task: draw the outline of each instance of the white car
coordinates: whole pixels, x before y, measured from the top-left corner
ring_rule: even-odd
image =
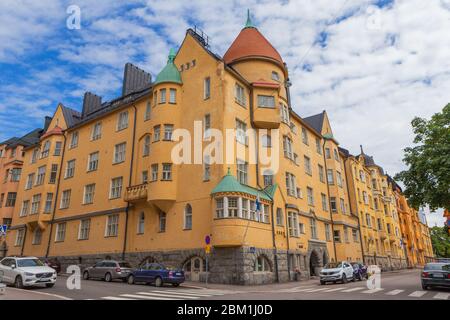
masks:
[[[57,275],[56,271],[54,269],[47,266],[36,257],[5,257],[0,262],[0,282],[7,284],[12,284],[17,288],[21,288],[43,284],[47,287],[53,287],[56,281]]]
[[[331,282],[336,283],[338,280],[345,284],[349,280],[355,281],[354,272],[353,268],[350,263],[345,261],[340,262],[333,262],[329,263],[321,270],[320,275],[320,282],[322,286],[327,282]]]

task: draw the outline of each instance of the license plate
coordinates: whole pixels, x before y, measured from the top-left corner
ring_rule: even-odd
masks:
[[[178,276],[181,276],[181,273],[177,273],[174,275]]]
[[[435,274],[434,273],[433,278],[443,278],[445,277],[441,274]]]

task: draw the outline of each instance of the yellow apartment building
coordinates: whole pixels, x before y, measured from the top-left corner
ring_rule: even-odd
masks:
[[[290,85],[288,69],[279,53],[252,23],[250,18],[223,57],[210,52],[207,37],[199,30],[189,29],[178,51],[171,50],[165,67],[153,80],[150,74],[131,64],[125,66],[122,95],[113,101],[103,102],[101,97],[89,92],[85,94],[81,113],[59,104],[39,141],[23,149],[24,163],[7,243],[8,254],[58,258],[65,266],[71,264],[87,266],[101,259],[125,259],[136,265],[148,261],[156,261],[184,268],[189,280],[221,283],[260,284],[314,276],[328,261],[345,260],[379,264],[387,268],[402,268],[402,251],[397,248],[402,235],[394,233],[399,222],[390,212],[396,212],[395,204],[386,200],[391,196],[388,179],[380,167],[368,164],[364,155],[354,157],[335,140],[326,111],[304,119],[292,110],[289,91]],[[205,252],[205,236],[211,237],[211,254]],[[372,184],[372,175],[376,181],[376,188]]]

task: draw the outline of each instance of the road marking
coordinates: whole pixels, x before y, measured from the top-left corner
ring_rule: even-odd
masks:
[[[419,297],[417,298],[421,297],[427,293],[427,291],[416,291],[412,293],[408,296],[413,297]]]
[[[441,292],[439,293],[438,293],[432,298],[436,299],[440,299],[447,300],[450,295],[450,293],[447,293]]]
[[[356,288],[352,288],[345,290],[341,291],[343,292],[352,292],[362,290],[366,288],[364,287],[354,287]]]
[[[201,290],[177,290],[169,289],[167,290],[163,290],[166,292],[172,292],[176,293],[181,292],[179,293],[193,294],[198,295],[196,294],[205,295],[209,295],[207,296],[216,295],[221,295],[233,293],[237,293],[235,292],[229,291],[211,290],[207,289]]]
[[[339,288],[328,289],[323,292],[334,292],[342,290],[347,288],[345,287],[337,287]]]
[[[176,295],[190,296],[205,297],[209,297],[212,295],[208,294],[198,293],[181,292],[177,292],[158,290],[154,290],[156,291],[151,291],[149,292],[164,293],[168,293]]]
[[[382,288],[374,288],[376,289],[372,289],[361,292],[363,293],[370,294],[379,292],[385,290]]]
[[[311,293],[323,291],[327,289],[328,288],[321,288],[317,289],[313,289],[303,290],[305,292]]]
[[[146,296],[134,294],[122,294],[121,297],[132,298],[139,299],[156,300],[180,300],[180,299],[164,297],[152,296]]]
[[[25,291],[28,293],[39,294],[53,297],[65,300],[74,300],[71,298],[67,297],[56,294],[46,293],[38,291],[31,291],[23,289],[14,288],[10,287],[8,287],[8,290]]]
[[[189,296],[177,294],[165,293],[167,294],[162,293],[158,293],[153,291],[151,292],[137,292],[136,294],[140,295],[157,296],[174,298],[191,299],[197,299],[201,297],[195,296]]]
[[[107,297],[103,297],[100,299],[109,300],[135,300],[133,299],[125,298],[121,297],[117,297],[109,296]]]
[[[391,291],[386,293],[386,295],[396,295],[402,292],[404,292],[404,290],[393,290]]]

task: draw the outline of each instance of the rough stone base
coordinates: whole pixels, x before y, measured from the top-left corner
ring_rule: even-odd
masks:
[[[365,263],[368,265],[378,265],[381,269],[381,271],[389,271],[405,269],[407,268],[407,261],[404,259],[395,257],[381,256],[366,255],[365,258]]]

